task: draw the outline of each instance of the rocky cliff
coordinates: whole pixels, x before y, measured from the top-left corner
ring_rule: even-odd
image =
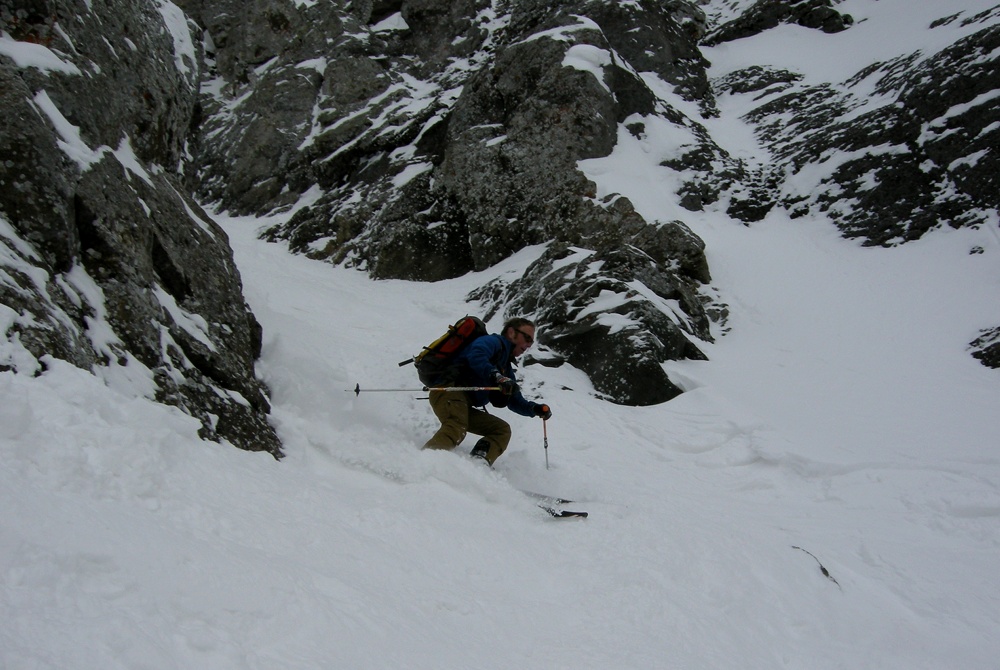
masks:
[[[206,118],[198,184],[202,197],[238,212],[267,212],[309,199],[289,223],[268,233],[299,252],[364,269],[376,276],[431,281],[485,268],[530,244],[552,244],[546,258],[520,282],[483,289],[495,310],[536,316],[548,352],[585,370],[609,399],[632,404],[660,403],[678,392],[659,366],[664,360],[701,357],[698,342],[711,340],[710,317],[725,314],[713,296],[701,242],[682,221],[645,221],[624,197],[600,199],[577,163],[609,154],[623,130],[638,136],[653,121],[671,124],[691,138],[665,165],[678,173],[677,201],[692,211],[722,207],[736,220],[753,223],[778,206],[797,216],[825,212],[849,235],[874,246],[916,239],[935,226],[986,225],[996,211],[996,154],[986,148],[997,143],[995,13],[943,15],[939,25],[960,22],[971,27],[967,37],[945,49],[869,66],[843,81],[812,85],[795,72],[753,65],[711,82],[702,48],[748,37],[789,22],[829,34],[851,29],[855,21],[832,0],[683,2],[451,2],[424,0],[417,2],[255,4],[243,22],[255,28],[233,37],[233,8],[215,3],[181,3],[208,30],[213,77],[205,100]],[[716,98],[726,94],[756,99],[746,121],[754,125],[768,158],[750,162],[732,157],[712,139],[703,122],[716,115]],[[558,278],[541,270],[573,247],[587,250],[588,266],[615,267],[609,274],[561,271]],[[592,306],[603,290],[622,296],[610,312]],[[596,340],[621,353],[611,361],[594,356]],[[632,326],[622,331],[607,324],[625,316]],[[646,293],[629,288],[638,279]]]
[[[0,126],[0,320],[4,334],[0,369],[39,375],[57,358],[94,371],[125,392],[143,394],[175,406],[201,420],[203,437],[224,438],[241,447],[280,455],[280,443],[267,421],[268,401],[253,369],[261,344],[261,331],[245,302],[226,236],[190,195],[184,179],[189,131],[199,113],[200,31],[171,2],[84,1],[0,3],[0,107],[5,118]]]
[[[798,215],[821,211],[832,217],[848,237],[862,238],[867,245],[891,245],[917,239],[929,230],[943,226],[978,226],[993,222],[999,201],[1000,157],[994,148],[1000,145],[1000,98],[995,94],[1000,82],[1000,7],[979,14],[942,12],[942,18],[930,26],[932,32],[957,24],[968,27],[962,38],[940,50],[918,51],[884,62],[872,63],[845,80],[821,84],[804,83],[796,72],[757,67],[741,70],[716,83],[717,92],[753,95],[758,103],[747,117],[776,161],[765,169],[761,180],[773,186],[761,193],[759,207],[750,213],[734,210],[733,215],[751,222],[776,205]],[[757,20],[737,20],[718,29],[708,41],[749,34],[773,23],[759,18],[764,9],[790,3],[758,2],[747,13]],[[827,13],[826,30],[846,30],[853,20],[832,21]],[[790,4],[805,8],[817,2]]]
[[[589,374],[597,391],[614,402],[646,406],[681,393],[661,365],[668,360],[697,359],[725,319],[701,240],[683,220],[647,220],[618,193],[600,195],[580,162],[609,155],[623,136],[641,138],[652,126],[673,128],[687,139],[660,165],[676,174],[674,198],[684,211],[718,210],[750,226],[778,207],[798,216],[822,212],[866,245],[900,245],[939,227],[996,225],[1000,7],[980,13],[944,10],[931,30],[961,29],[962,38],[858,70],[842,81],[808,82],[797,71],[754,63],[712,80],[705,50],[790,24],[831,34],[857,26],[835,0],[634,0],[365,0],[142,0],[0,0],[0,92],[5,118],[0,131],[0,316],[5,334],[0,367],[39,374],[53,357],[128,383],[201,419],[205,436],[279,454],[278,440],[267,423],[267,393],[253,374],[261,333],[245,302],[224,234],[197,202],[242,214],[296,213],[265,234],[299,252],[381,276],[431,282],[490,267],[530,244],[547,248],[523,277],[498,280],[470,294],[493,313],[530,315],[539,323],[538,363],[571,363]],[[755,160],[730,155],[707,130],[723,96],[752,101],[743,120],[755,128],[764,155]],[[973,355],[996,367],[997,329],[986,329],[972,345]]]
[[[697,343],[711,339],[703,285],[711,279],[701,242],[682,221],[645,221],[623,197],[596,199],[596,187],[576,166],[580,160],[608,155],[623,123],[640,134],[645,116],[663,117],[697,137],[690,157],[705,167],[728,162],[701,127],[655,94],[642,73],[652,73],[685,100],[711,113],[712,95],[696,40],[705,32],[704,14],[688,2],[478,2],[258,3],[245,19],[256,28],[234,39],[231,7],[217,3],[181,3],[208,31],[211,74],[207,90],[197,186],[202,197],[237,212],[266,213],[309,198],[288,223],[269,232],[270,239],[287,239],[293,250],[365,270],[376,276],[432,281],[487,268],[529,245],[550,244],[550,250],[524,278],[510,285],[485,287],[490,313],[526,314],[538,320],[547,361],[568,361],[592,375],[597,390],[616,402],[644,405],[665,401],[680,392],[659,365],[666,360],[703,356]],[[593,309],[594,300],[608,290],[621,297],[612,308]],[[555,258],[587,258],[581,266],[561,262],[559,273],[545,272]],[[608,326],[610,316],[629,322],[627,329]],[[643,291],[632,286],[639,276],[646,279]],[[595,274],[586,268],[602,265],[610,271]]]

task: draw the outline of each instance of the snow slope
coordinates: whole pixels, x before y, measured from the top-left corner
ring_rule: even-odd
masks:
[[[255,238],[267,221],[219,217],[231,238],[249,301],[266,332],[260,373],[272,389],[273,418],[289,454],[283,461],[197,440],[197,421],[142,397],[144,384],[114,386],[54,359],[36,379],[0,371],[0,668],[20,669],[594,668],[994,669],[1000,656],[1000,590],[995,575],[1000,536],[999,373],[981,366],[965,352],[968,341],[999,319],[1000,234],[996,228],[940,232],[893,250],[867,249],[839,238],[829,221],[775,216],[748,228],[711,211],[685,219],[707,243],[714,288],[731,309],[726,333],[706,349],[711,361],[670,364],[689,392],[662,406],[628,409],[597,400],[578,371],[530,366],[523,370],[525,393],[552,405],[546,470],[541,422],[504,413],[515,429],[511,447],[491,471],[457,454],[419,450],[436,425],[421,393],[371,391],[356,396],[350,389],[415,388],[415,374],[396,365],[468,310],[464,295],[497,275],[517,276],[542,250],[532,248],[489,271],[431,285],[379,280],[298,257]],[[615,184],[616,166],[643,161],[643,148],[624,144],[600,166],[602,187],[627,194],[646,217],[660,218],[674,206],[653,165]],[[518,487],[574,497],[592,516],[584,521],[551,520]],[[888,9],[900,0],[849,1],[859,8]],[[749,136],[734,117],[725,117],[734,139]]]
[[[877,258],[836,238],[822,223],[774,221],[752,228],[715,221],[717,283],[732,299],[732,332],[711,349],[712,362],[684,364],[692,391],[665,406],[618,408],[589,396],[585,379],[566,370],[524,369],[527,392],[553,405],[546,471],[540,421],[513,417],[514,442],[493,473],[455,454],[420,451],[417,447],[435,428],[417,393],[352,393],[348,389],[413,387],[412,371],[395,365],[464,309],[461,297],[485,278],[472,276],[431,286],[379,281],[297,257],[253,239],[259,221],[226,220],[251,303],[267,332],[262,374],[272,387],[276,421],[290,455],[283,461],[196,441],[197,422],[167,408],[112,392],[91,376],[58,362],[37,380],[2,373],[3,522],[0,526],[3,667],[419,668],[610,667],[991,668],[997,657],[998,594],[994,577],[1000,498],[993,442],[1000,420],[988,409],[1000,380],[953,345],[963,319],[940,318],[939,301],[926,287],[943,282],[974,300],[985,299],[968,266],[997,258],[997,243],[977,257],[958,253],[975,233],[954,233]],[[552,521],[514,486],[576,497],[593,515],[585,521]],[[878,299],[887,276],[897,301],[887,305]],[[494,272],[513,271],[528,261],[534,249]]]

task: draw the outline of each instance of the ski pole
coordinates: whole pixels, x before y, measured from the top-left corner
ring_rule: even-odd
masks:
[[[548,449],[547,426],[547,420],[543,418],[543,444],[544,448],[546,469],[549,470]]]
[[[487,386],[437,387],[432,387],[424,386],[420,388],[388,388],[362,389],[358,383],[354,389],[344,389],[348,392],[353,392],[358,396],[363,392],[417,392],[440,391],[458,392],[475,391],[499,391],[501,387]]]

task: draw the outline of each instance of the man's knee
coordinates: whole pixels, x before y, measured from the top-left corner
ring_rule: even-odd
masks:
[[[427,441],[423,448],[428,449],[453,449],[465,439],[468,429],[469,408],[464,398],[454,393],[442,392],[431,392],[430,403],[433,411],[441,423],[440,429]]]
[[[454,424],[445,423],[423,446],[424,449],[453,449],[464,440],[468,431]]]
[[[484,427],[484,435],[488,437],[500,447],[501,451],[505,449],[511,438],[512,434],[511,426],[506,422],[496,417],[491,417],[492,420],[488,421]]]

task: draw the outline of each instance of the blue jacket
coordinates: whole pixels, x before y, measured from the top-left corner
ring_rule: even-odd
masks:
[[[456,360],[459,370],[459,374],[456,383],[463,386],[492,386],[496,384],[494,373],[499,372],[511,379],[515,379],[512,355],[514,344],[499,334],[491,334],[477,338],[459,354]],[[503,407],[505,400],[507,407],[516,413],[525,416],[534,416],[537,404],[526,400],[519,391],[507,397],[498,391],[476,391],[469,393],[472,405],[479,407],[489,403]]]

